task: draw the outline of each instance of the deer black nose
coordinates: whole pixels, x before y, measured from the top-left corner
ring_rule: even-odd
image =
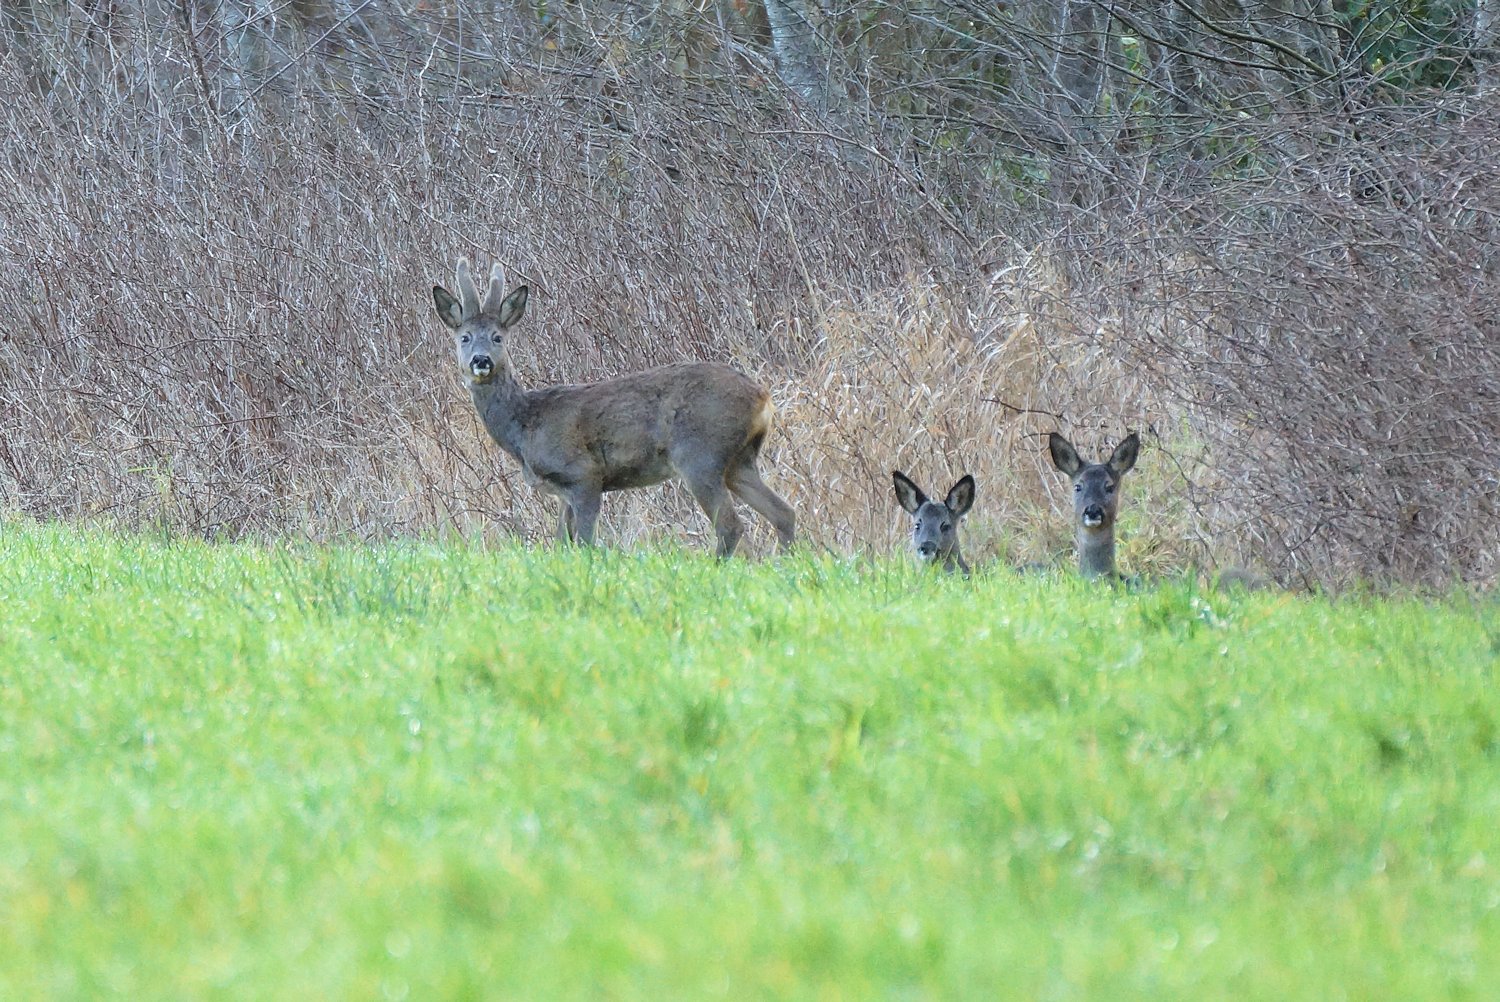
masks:
[[[1101,525],[1104,520],[1104,512],[1101,506],[1096,503],[1085,508],[1082,513],[1082,521],[1084,525],[1089,527]]]
[[[935,556],[937,551],[936,544],[929,542],[923,542],[917,545],[917,551],[918,555],[924,558],[931,558]]]
[[[480,355],[472,358],[470,363],[472,372],[477,375],[486,375],[493,371],[493,362],[488,356]]]

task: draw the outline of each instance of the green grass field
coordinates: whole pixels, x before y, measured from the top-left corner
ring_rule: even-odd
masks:
[[[580,552],[415,544],[338,548],[165,542],[8,521],[0,525],[0,998],[511,999],[1339,999],[1493,998],[1500,989],[1500,610],[1493,599],[1388,600],[1204,593],[1185,584],[1135,592],[991,572],[968,582],[925,575],[897,560],[876,564],[817,558],[719,565],[700,552]]]

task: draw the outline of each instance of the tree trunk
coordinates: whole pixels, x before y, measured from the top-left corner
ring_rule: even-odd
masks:
[[[778,70],[785,83],[820,114],[826,114],[831,108],[827,53],[823,41],[818,35],[813,18],[813,0],[764,0]]]
[[[1475,0],[1473,23],[1474,27],[1471,47],[1480,81],[1486,84],[1500,84],[1500,0]]]

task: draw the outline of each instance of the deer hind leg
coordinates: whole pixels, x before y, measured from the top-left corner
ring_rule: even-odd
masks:
[[[557,540],[562,543],[567,543],[573,541],[575,530],[575,523],[572,505],[565,499],[559,497],[559,513],[556,534]]]
[[[778,549],[785,553],[793,544],[795,532],[795,514],[791,506],[764,483],[752,462],[745,462],[731,470],[726,479],[730,490],[772,525],[778,535]]]
[[[692,493],[711,521],[717,537],[717,556],[722,559],[733,555],[743,532],[742,522],[734,509],[733,500],[726,486],[722,471],[695,470],[683,472],[683,477]]]

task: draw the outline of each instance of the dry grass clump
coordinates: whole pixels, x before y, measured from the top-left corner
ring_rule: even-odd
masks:
[[[1104,451],[1131,426],[1151,419],[1151,395],[1101,356],[1092,338],[1061,330],[1044,340],[1026,298],[1039,286],[995,286],[977,309],[967,309],[926,285],[824,316],[816,359],[805,377],[786,387],[782,409],[788,438],[799,445],[782,464],[801,505],[814,516],[826,543],[841,548],[899,548],[907,523],[891,495],[890,470],[900,468],[932,492],[942,492],[966,472],[977,477],[979,501],[966,523],[971,556],[982,562],[1071,561],[1067,481],[1053,470],[1044,450],[1044,435],[1064,421],[1079,441]],[[1132,557],[1154,552],[1186,560],[1179,519],[1159,520],[1159,490],[1181,489],[1171,476],[1154,476],[1132,485]]]

